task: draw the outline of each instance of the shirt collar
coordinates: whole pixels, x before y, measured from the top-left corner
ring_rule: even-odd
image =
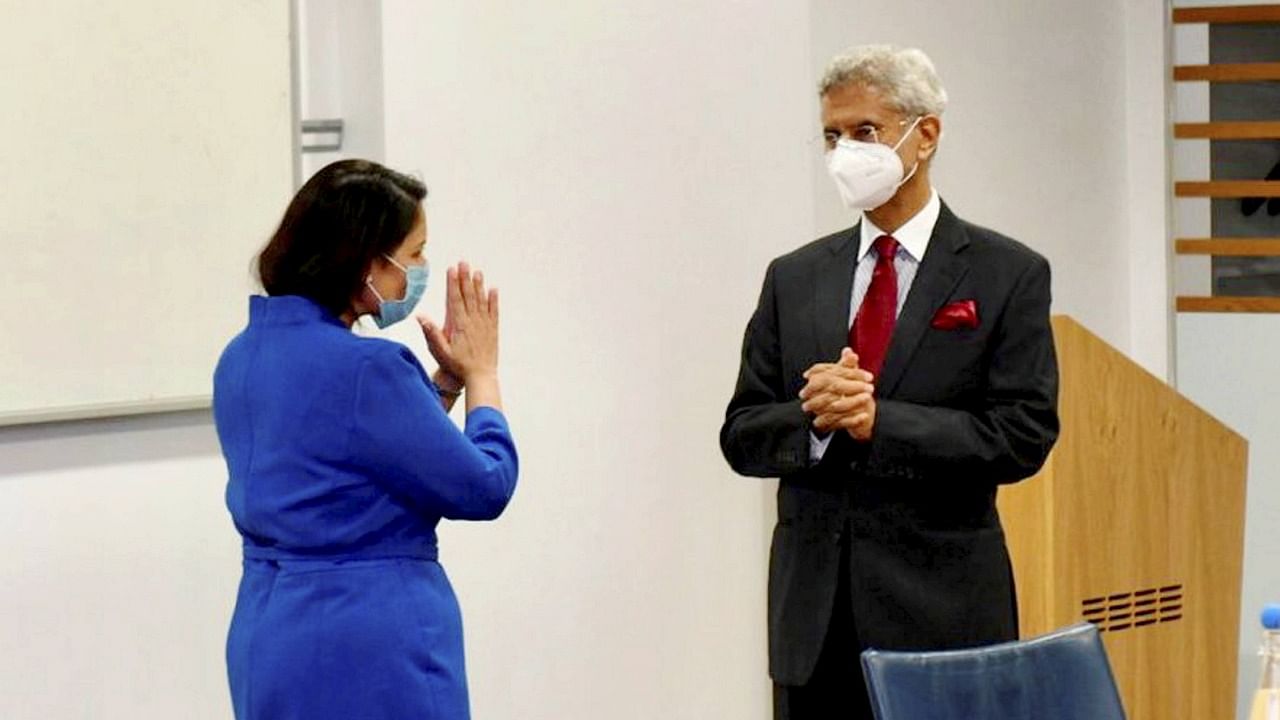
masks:
[[[918,263],[922,261],[940,213],[941,203],[937,191],[931,188],[930,199],[920,211],[891,235],[907,253]],[[871,249],[876,238],[886,233],[872,222],[865,212],[861,220],[860,243],[857,257],[860,262]]]

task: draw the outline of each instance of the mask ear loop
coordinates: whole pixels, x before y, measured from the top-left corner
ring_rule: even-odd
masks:
[[[395,258],[388,254],[384,253],[383,256],[392,264],[403,272],[407,274],[407,268],[395,259]]]
[[[366,284],[369,289],[374,295],[378,300],[380,304],[386,301],[377,290],[372,281],[372,274],[366,276]]]
[[[372,281],[372,274],[366,275],[366,284],[380,303],[385,303],[386,301],[377,290]],[[383,253],[383,257],[407,275],[407,268],[397,261],[390,254]]]
[[[372,281],[372,274],[366,275],[366,284],[373,293],[380,303],[386,303],[385,299],[377,290]],[[408,268],[399,262],[389,254],[383,253],[383,256],[393,265],[399,269],[408,277]]]
[[[908,136],[914,131],[924,116],[919,115],[908,130],[903,135],[898,142],[892,147],[895,153],[905,141]],[[919,168],[920,161],[917,160],[912,169],[896,187],[899,188],[911,179]]]

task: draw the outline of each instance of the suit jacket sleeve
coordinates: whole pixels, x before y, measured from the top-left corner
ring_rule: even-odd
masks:
[[[867,460],[871,469],[881,466],[904,468],[912,475],[923,473],[980,477],[1000,484],[1025,479],[1039,470],[1057,438],[1059,423],[1057,412],[1058,370],[1049,317],[1050,295],[1050,274],[1048,262],[1038,256],[1016,281],[1005,308],[992,335],[984,399],[980,407],[962,409],[921,405],[889,399],[878,399],[875,426]]]
[[[721,449],[730,466],[740,474],[759,477],[781,477],[809,467],[809,419],[801,409],[801,402],[797,396],[789,396],[783,374],[778,322],[776,291],[777,260],[769,266],[757,307],[748,324],[744,337],[740,370],[735,391],[729,404],[720,434]]]

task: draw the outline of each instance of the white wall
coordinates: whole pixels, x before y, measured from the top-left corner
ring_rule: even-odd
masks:
[[[114,420],[0,429],[0,624],[0,716],[9,720],[108,718],[228,718],[231,712],[226,686],[223,645],[239,573],[239,542],[221,503],[226,474],[207,411]]]
[[[301,119],[340,119],[344,121],[342,150],[303,154],[300,162],[303,182],[329,162],[352,157],[381,160],[384,152],[381,0],[297,0],[299,110]]]
[[[503,292],[503,388],[523,462],[521,486],[507,515],[492,526],[451,526],[442,531],[442,561],[456,583],[464,613],[474,714],[484,718],[766,718],[770,707],[765,655],[766,482],[732,476],[719,455],[716,433],[735,378],[741,335],[769,259],[812,238],[806,142],[811,125],[804,6],[763,0],[733,3],[657,0],[641,4],[388,1],[384,4],[387,162],[422,175],[428,184],[429,254],[438,270],[462,257],[475,261]],[[434,285],[424,307],[441,308],[440,284]]]
[[[1241,629],[1240,633],[1238,718],[1245,720],[1249,700],[1259,681],[1260,611],[1265,603],[1280,602],[1280,522],[1280,443],[1275,442],[1280,420],[1276,402],[1280,395],[1280,379],[1276,373],[1276,358],[1280,353],[1280,315],[1181,313],[1178,318],[1179,390],[1249,440],[1249,474],[1247,490]]]
[[[1169,118],[1172,96],[1169,62],[1172,31],[1167,3],[1147,0],[1125,0],[1124,9],[1125,84],[1122,91],[1125,99],[1125,163],[1127,194],[1122,197],[1126,211],[1127,229],[1120,245],[1127,249],[1128,315],[1129,346],[1121,346],[1134,361],[1161,379],[1169,381],[1174,377],[1173,255],[1171,249],[1173,214],[1170,172],[1172,139]]]

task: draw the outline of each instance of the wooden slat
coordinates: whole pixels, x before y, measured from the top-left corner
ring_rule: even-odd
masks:
[[[1259,23],[1280,22],[1280,5],[1239,5],[1237,6],[1203,7],[1192,7],[1174,8],[1173,13],[1173,23]]]
[[[1280,256],[1280,238],[1186,238],[1175,240],[1175,249],[1177,254],[1246,257],[1261,257]]]
[[[1175,183],[1175,196],[1180,197],[1247,198],[1245,197],[1280,197],[1280,181],[1213,181],[1205,182],[1185,181]]]
[[[1181,296],[1176,299],[1176,307],[1178,312],[1210,312],[1233,313],[1280,313],[1280,297],[1205,297]]]
[[[1250,82],[1280,80],[1280,63],[1241,63],[1237,64],[1184,65],[1174,66],[1174,81],[1241,82]]]
[[[1280,139],[1280,121],[1273,122],[1221,122],[1199,123],[1176,123],[1174,129],[1174,138],[1185,139],[1249,140],[1256,139]]]

